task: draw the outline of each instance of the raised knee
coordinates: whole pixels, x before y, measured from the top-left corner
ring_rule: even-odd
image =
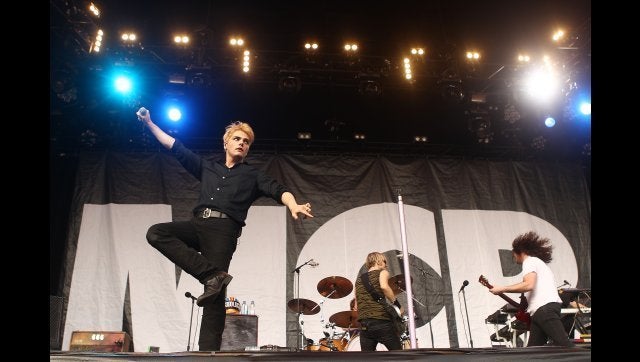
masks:
[[[157,245],[159,241],[159,236],[160,232],[159,227],[160,229],[160,224],[155,224],[150,227],[147,232],[146,236],[147,242],[153,246],[153,245]]]

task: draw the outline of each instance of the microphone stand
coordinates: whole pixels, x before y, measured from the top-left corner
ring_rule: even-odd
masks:
[[[311,262],[313,258],[306,262],[296,267],[292,272],[296,273],[297,280],[296,284],[297,284],[295,296],[297,301],[297,334],[298,332],[297,342],[296,342],[298,350],[302,350],[303,339],[306,341],[303,330],[301,330],[301,323],[303,324],[305,323],[299,319],[302,313],[300,309],[300,300],[299,296],[300,280],[300,269]]]
[[[467,324],[469,332],[469,336],[471,348],[473,348],[473,342],[471,334],[469,319],[465,291],[463,287],[462,291],[465,308],[466,318],[467,320]]]
[[[191,331],[192,327],[193,315],[194,305],[195,299],[190,297],[191,301],[191,312],[190,319],[189,334],[188,338],[187,351],[190,351],[190,343]]]

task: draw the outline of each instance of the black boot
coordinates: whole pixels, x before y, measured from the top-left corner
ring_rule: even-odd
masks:
[[[212,300],[219,294],[223,287],[229,284],[233,277],[229,274],[223,271],[218,271],[214,273],[213,277],[205,282],[205,290],[203,294],[198,297],[196,304],[201,307],[207,300]]]

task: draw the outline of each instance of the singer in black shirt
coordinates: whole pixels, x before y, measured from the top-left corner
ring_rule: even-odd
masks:
[[[204,293],[197,298],[197,304],[203,308],[199,346],[199,350],[220,350],[226,315],[224,303],[225,293],[220,293],[233,278],[227,272],[250,206],[257,199],[262,196],[269,197],[286,206],[296,221],[301,213],[303,218],[312,217],[310,203],[298,204],[293,194],[284,186],[244,161],[254,138],[254,132],[248,123],[235,122],[226,127],[223,137],[224,159],[212,160],[205,159],[185,147],[182,143],[166,133],[151,121],[150,112],[142,109],[136,113],[138,118],[165,148],[170,149],[182,166],[202,183],[198,202],[193,211],[194,217],[188,221],[179,221],[157,224],[150,227],[147,233],[147,239],[150,244],[183,270],[197,279],[204,285]]]

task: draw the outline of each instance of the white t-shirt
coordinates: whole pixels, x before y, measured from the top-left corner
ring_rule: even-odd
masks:
[[[528,256],[523,262],[522,266],[523,276],[531,272],[535,272],[537,275],[536,283],[534,286],[532,291],[524,293],[528,303],[527,311],[532,315],[535,313],[538,308],[552,302],[562,303],[557,290],[554,276],[551,270],[545,262],[538,258],[533,256]]]

